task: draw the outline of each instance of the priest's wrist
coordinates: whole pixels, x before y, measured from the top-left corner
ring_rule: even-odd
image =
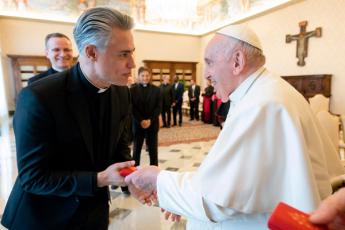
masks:
[[[103,187],[108,185],[107,181],[109,180],[107,179],[108,177],[106,172],[104,171],[97,173],[97,187]]]

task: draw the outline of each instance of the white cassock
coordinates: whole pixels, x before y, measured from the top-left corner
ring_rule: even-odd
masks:
[[[247,78],[230,96],[231,107],[223,129],[209,153],[197,171],[184,173],[161,171],[158,176],[157,185],[158,198],[160,207],[187,218],[187,229],[267,229],[267,220],[276,205],[281,201],[306,212],[310,212],[318,206],[319,202],[331,193],[330,177],[342,174],[344,170],[337,155],[336,151],[313,114],[307,101],[291,86],[281,78],[268,73],[263,67]]]

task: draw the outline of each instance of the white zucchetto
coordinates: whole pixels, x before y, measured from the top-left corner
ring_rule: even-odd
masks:
[[[239,40],[243,41],[261,50],[262,50],[262,47],[259,39],[255,32],[252,30],[251,30],[249,26],[245,24],[240,24],[236,25],[230,25],[223,28],[216,32],[219,34],[221,34],[227,36],[232,37]]]

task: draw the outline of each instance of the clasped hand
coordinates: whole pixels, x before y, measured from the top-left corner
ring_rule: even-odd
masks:
[[[144,166],[146,167],[141,167],[136,171],[129,175],[125,178],[125,182],[127,185],[132,196],[140,202],[144,204],[151,205],[155,205],[159,206],[157,196],[157,179],[160,169],[156,166]],[[169,216],[172,221],[180,221],[181,216],[172,213],[163,209],[162,208],[162,212],[165,212],[165,219],[169,219]]]
[[[140,123],[142,128],[147,129],[149,126],[150,128],[151,122],[151,120],[149,119],[145,120],[142,120]]]
[[[154,166],[144,166],[146,167],[141,167],[136,171],[126,177],[125,178],[125,182],[127,185],[132,196],[142,203],[145,204],[150,205],[154,204],[158,205],[156,193],[157,193],[156,185],[157,181],[158,173],[159,175],[160,170],[158,167]]]

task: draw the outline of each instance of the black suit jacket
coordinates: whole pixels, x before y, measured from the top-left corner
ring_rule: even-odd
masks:
[[[212,96],[214,93],[214,87],[212,86],[208,86],[203,90],[205,91],[202,95],[202,96],[211,97],[212,97]]]
[[[168,85],[161,84],[160,86],[162,101],[162,108],[166,109],[164,110],[171,109],[171,106],[174,101],[174,92],[172,86],[173,85],[167,84]]]
[[[161,112],[161,102],[160,89],[156,86],[149,84],[147,86],[147,94],[143,94],[143,87],[139,84],[137,84],[130,89],[132,101],[132,112],[134,120],[133,125],[133,129],[141,128],[140,123],[142,120],[151,119],[151,126],[147,129],[154,131],[159,131],[159,116]]]
[[[18,172],[18,176],[6,206],[1,223],[6,227],[12,229],[63,229],[70,220],[78,207],[81,199],[85,200],[91,197],[106,196],[101,198],[108,199],[107,187],[101,189],[97,188],[96,170],[98,162],[94,160],[90,117],[86,100],[78,74],[78,67],[74,66],[69,70],[51,76],[35,83],[23,89],[19,95],[14,120],[14,130],[16,139]],[[111,93],[111,130],[109,151],[107,155],[107,162],[110,164],[130,159],[130,152],[128,138],[128,131],[130,95],[127,87],[111,86]]]
[[[57,71],[52,68],[49,68],[48,70],[37,75],[32,77],[28,80],[28,85],[30,85],[34,82],[46,77],[53,74],[57,73]]]
[[[175,82],[172,86],[174,91],[174,97],[175,103],[182,103],[183,100],[184,86],[183,84],[179,82],[177,86],[177,88],[175,88]]]
[[[196,97],[196,101],[199,101],[200,93],[200,87],[199,85],[195,85],[194,93],[194,97]],[[188,94],[189,100],[191,100],[193,93],[192,84],[190,87],[189,85]]]

